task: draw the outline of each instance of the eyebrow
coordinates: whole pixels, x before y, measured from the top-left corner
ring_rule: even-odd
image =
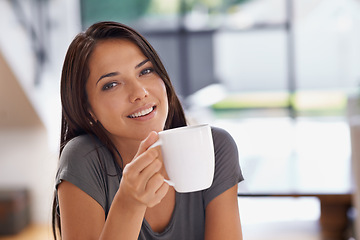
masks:
[[[136,65],[135,69],[136,69],[142,66],[146,63],[150,61],[149,59],[146,59],[144,60],[137,65]]]
[[[121,74],[118,72],[110,72],[112,73],[108,73],[103,75],[97,80],[96,85],[97,85],[100,80],[104,78],[116,76]],[[147,59],[146,59],[144,60],[137,65],[136,64],[135,69],[139,68],[151,60]]]

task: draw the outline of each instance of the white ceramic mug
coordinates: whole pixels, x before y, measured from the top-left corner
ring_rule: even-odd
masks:
[[[152,145],[151,147],[161,146],[161,150],[165,168],[170,179],[171,180],[165,180],[168,184],[174,186],[175,190],[182,193],[198,191],[209,188],[212,183],[214,175],[215,161],[213,140],[210,126],[206,124],[205,125],[189,126],[166,130],[159,133],[159,140]]]

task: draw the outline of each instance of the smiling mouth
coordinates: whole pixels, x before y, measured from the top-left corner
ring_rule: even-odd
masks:
[[[151,113],[156,107],[157,106],[152,106],[154,107],[151,107],[147,109],[141,111],[130,115],[127,117],[132,118],[136,118],[145,116]]]

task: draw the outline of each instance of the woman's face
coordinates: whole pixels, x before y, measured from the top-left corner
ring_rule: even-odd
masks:
[[[165,85],[163,81],[154,70],[151,62],[141,51],[138,46],[129,41],[121,39],[113,39],[99,42],[95,48],[89,62],[90,75],[86,84],[86,89],[90,106],[89,111],[95,120],[99,121],[108,132],[111,139],[117,144],[124,141],[133,140],[137,141],[142,140],[148,135],[150,131],[161,131],[164,127],[168,112],[168,103]]]

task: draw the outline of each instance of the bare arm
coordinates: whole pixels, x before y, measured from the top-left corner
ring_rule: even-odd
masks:
[[[242,234],[237,198],[237,184],[211,201],[208,205],[206,209],[205,230],[205,240],[217,240],[221,239],[232,240],[242,240]]]
[[[58,192],[62,230],[62,240],[83,239],[124,239],[129,240],[138,238],[141,226],[145,213],[147,207],[151,207],[159,203],[166,193],[169,187],[167,184],[164,184],[163,177],[159,172],[162,166],[161,162],[158,158],[159,154],[159,149],[154,148],[147,150],[150,145],[157,140],[156,134],[151,133],[149,137],[140,144],[139,150],[133,161],[124,168],[122,180],[118,191],[115,196],[106,221],[103,208],[92,198],[73,184],[65,181],[60,184],[58,188]]]
[[[104,211],[100,205],[92,198],[73,184],[69,182],[63,181],[58,187],[58,194],[61,218],[62,235],[62,239],[66,240],[69,239],[98,239],[99,237],[105,222],[105,215]]]

